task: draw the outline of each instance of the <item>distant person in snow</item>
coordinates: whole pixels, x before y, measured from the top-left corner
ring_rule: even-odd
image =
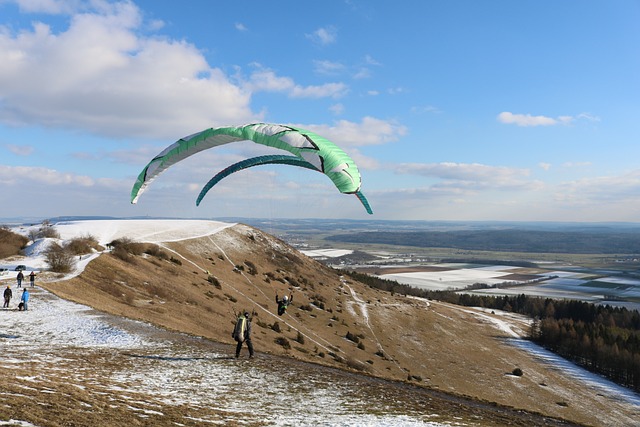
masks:
[[[246,342],[249,353],[249,357],[252,358],[254,354],[254,351],[251,339],[251,321],[249,317],[249,313],[245,311],[245,312],[238,317],[232,336],[237,343],[236,349],[236,353],[235,357],[238,358],[240,354],[243,342]]]
[[[17,287],[20,288],[21,288],[21,285],[24,278],[24,275],[22,271],[19,271],[18,275],[17,276]]]
[[[34,287],[35,283],[35,279],[36,275],[32,270],[30,274],[29,276],[30,282],[30,286],[33,287]]]
[[[27,289],[25,288],[23,291],[21,299],[21,304],[23,309],[26,311],[28,310],[28,302],[30,294],[29,293]]]
[[[292,303],[293,299],[293,295],[288,296],[284,295],[282,299],[279,299],[278,295],[276,293],[276,302],[278,305],[278,315],[281,316],[284,314],[288,306]]]
[[[12,290],[10,289],[10,285],[7,285],[7,287],[4,291],[4,303],[3,308],[8,308],[9,306],[10,301],[12,297]]]

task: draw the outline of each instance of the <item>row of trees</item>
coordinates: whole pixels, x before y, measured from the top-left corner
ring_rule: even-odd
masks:
[[[484,296],[446,291],[431,291],[414,288],[392,281],[354,272],[348,272],[350,276],[373,287],[393,292],[422,297],[466,306],[481,307],[518,313],[534,318],[529,338],[548,349],[592,371],[607,377],[617,383],[640,392],[640,313],[636,310],[571,300],[555,300],[548,298],[533,297],[522,294],[517,296]]]

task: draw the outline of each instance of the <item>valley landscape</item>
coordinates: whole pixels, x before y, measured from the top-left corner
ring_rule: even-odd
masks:
[[[82,425],[87,412],[93,413],[96,426],[108,419],[115,425],[194,425],[221,422],[231,425],[316,425],[323,413],[329,425],[528,425],[633,425],[639,414],[638,396],[572,366],[522,339],[528,332],[531,321],[521,316],[414,298],[373,289],[306,256],[283,241],[254,227],[233,222],[148,220],[58,221],[55,226],[62,241],[84,234],[94,234],[104,249],[80,257],[73,274],[60,275],[45,270],[41,251],[44,241],[32,242],[25,256],[1,261],[9,267],[20,264],[40,270],[30,312],[2,311],[4,342],[18,352],[4,361],[12,375],[2,380],[2,388],[13,403],[3,408],[4,419],[40,425]],[[26,351],[38,359],[26,365],[20,363],[23,350],[18,343],[37,332],[26,330],[14,316],[29,316],[23,325],[37,326],[40,303],[58,297],[100,311],[110,325],[126,331],[146,330],[143,336],[161,336],[162,350],[149,345],[112,343],[112,338],[98,348],[73,343],[74,332],[62,330],[63,347]],[[258,354],[255,360],[234,359],[231,335],[235,312],[248,309],[253,315],[253,340]],[[123,237],[158,246],[154,249],[118,257],[106,244]],[[332,395],[338,389],[354,410],[330,409],[341,406],[337,400],[326,402],[322,411],[301,404],[323,390]],[[168,401],[143,373],[152,366],[162,370],[171,364],[174,374],[162,375],[160,388],[174,397]],[[282,318],[275,313],[275,294],[292,293],[295,302]],[[274,399],[293,409],[289,418],[266,417],[270,410],[281,412]],[[231,369],[224,374],[197,370],[185,377],[193,365]],[[272,389],[282,376],[287,377],[285,391]],[[235,383],[244,392],[219,394],[218,388],[233,389]],[[352,399],[365,389],[372,393],[367,399]],[[248,407],[242,397],[249,389],[253,396]],[[12,283],[14,274],[4,274],[2,284]],[[197,404],[181,397],[194,395],[202,399]],[[254,386],[238,378],[255,378]],[[520,377],[512,374],[517,367],[524,373]],[[370,384],[386,384],[381,390]],[[94,372],[88,377],[77,372]],[[128,337],[128,331],[115,336]],[[343,389],[349,383],[354,391]],[[128,398],[138,403],[126,404]]]

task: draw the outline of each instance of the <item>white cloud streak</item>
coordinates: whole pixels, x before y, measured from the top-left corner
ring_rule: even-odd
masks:
[[[518,126],[525,127],[550,126],[557,125],[567,125],[574,121],[574,118],[570,116],[560,116],[556,118],[553,118],[541,115],[535,116],[528,114],[516,114],[509,112],[502,112],[497,116],[497,120],[501,123],[508,124],[514,124]]]
[[[289,77],[283,77],[277,76],[275,72],[271,70],[261,68],[251,74],[249,80],[244,86],[247,92],[281,92],[285,93],[292,98],[339,98],[345,95],[348,91],[348,86],[343,83],[328,83],[321,85],[302,86],[295,83],[293,79]]]
[[[306,34],[306,37],[316,44],[324,46],[335,43],[337,40],[337,34],[338,32],[336,28],[332,26],[328,26],[326,27],[322,27],[309,34]]]
[[[407,133],[406,127],[391,121],[387,121],[370,117],[364,117],[360,123],[357,123],[345,120],[340,120],[333,125],[303,124],[297,125],[303,128],[313,131],[324,136],[330,140],[341,146],[350,147],[377,145],[398,141],[403,136]]]
[[[6,143],[5,148],[14,154],[20,156],[27,156],[31,155],[34,151],[34,147],[29,145],[7,144]]]

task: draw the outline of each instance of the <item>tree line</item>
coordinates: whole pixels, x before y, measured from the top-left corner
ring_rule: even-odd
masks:
[[[475,295],[450,291],[435,291],[420,289],[361,273],[352,271],[347,273],[351,277],[372,287],[396,293],[421,297],[466,306],[481,307],[523,314],[534,319],[528,338],[555,353],[591,371],[604,376],[616,383],[640,392],[640,312],[607,305],[599,305],[573,300],[558,300],[524,295],[510,296],[497,296]]]

